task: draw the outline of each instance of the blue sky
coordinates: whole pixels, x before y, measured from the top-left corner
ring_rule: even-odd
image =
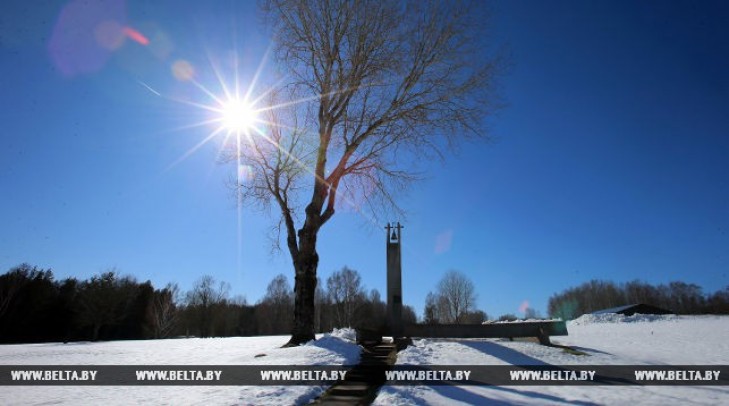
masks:
[[[491,43],[508,47],[514,67],[500,81],[501,92],[508,105],[487,123],[493,141],[464,145],[459,154],[429,167],[426,180],[416,184],[399,201],[408,214],[403,232],[404,301],[421,311],[425,296],[448,269],[457,269],[471,278],[478,287],[479,307],[493,316],[516,312],[525,301],[544,314],[549,295],[594,278],[621,281],[639,279],[656,284],[680,279],[713,291],[729,285],[729,27],[729,5],[725,2],[598,1],[590,2],[496,1],[493,6]],[[271,42],[252,2],[107,1],[102,8],[55,1],[32,6],[22,1],[3,1],[0,12],[0,271],[25,262],[53,269],[57,277],[87,277],[113,267],[159,286],[176,281],[185,290],[201,275],[210,274],[231,284],[231,293],[256,302],[273,276],[282,272],[292,280],[292,268],[287,252],[271,254],[267,233],[274,220],[250,207],[242,209],[239,239],[236,203],[225,183],[234,168],[216,163],[216,140],[175,165],[177,160],[214,130],[212,126],[178,129],[205,118],[198,109],[172,101],[171,97],[210,102],[198,87],[174,78],[172,64],[186,60],[206,86],[216,90],[209,57],[224,64],[239,55],[241,83],[250,83]],[[365,286],[385,292],[384,223],[376,226],[352,210],[342,209],[319,234],[321,280],[346,265],[361,272]],[[98,31],[103,20],[130,27],[150,41],[144,46],[129,33],[122,44]],[[262,72],[277,69],[270,59]]]

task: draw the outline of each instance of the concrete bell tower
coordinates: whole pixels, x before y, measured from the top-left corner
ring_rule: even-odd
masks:
[[[402,336],[402,300],[401,267],[401,231],[403,227],[399,222],[395,224],[388,223],[386,227],[387,237],[386,251],[387,255],[387,331],[395,338]]]

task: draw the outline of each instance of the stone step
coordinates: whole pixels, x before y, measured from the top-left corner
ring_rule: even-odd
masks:
[[[370,390],[370,386],[365,384],[355,385],[346,385],[336,385],[330,389],[330,394],[334,396],[343,396],[360,397],[366,395],[369,390]]]
[[[364,403],[362,398],[358,396],[344,396],[328,395],[318,401],[318,404],[333,405],[358,405]]]
[[[363,405],[371,403],[380,387],[385,383],[385,371],[396,359],[396,348],[394,344],[380,344],[363,348],[359,364],[347,373],[344,381],[340,381],[331,387],[319,398],[312,403],[316,404],[337,405]]]
[[[391,357],[383,357],[379,358],[370,358],[362,359],[361,361],[361,365],[388,365],[390,358]]]
[[[375,359],[377,360],[382,359],[386,360],[389,359],[392,354],[371,354],[361,357],[361,359]]]
[[[397,350],[393,347],[391,348],[375,348],[363,353],[363,355],[370,354],[388,354],[393,352]]]
[[[359,372],[351,371],[347,373],[346,382],[367,382],[371,381],[376,378],[372,372]]]

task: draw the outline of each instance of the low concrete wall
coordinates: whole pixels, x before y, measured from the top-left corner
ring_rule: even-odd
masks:
[[[563,336],[568,335],[566,325],[564,321],[545,321],[543,322],[529,322],[497,323],[477,325],[406,325],[403,330],[404,336],[409,337],[440,338],[513,338],[520,337]]]

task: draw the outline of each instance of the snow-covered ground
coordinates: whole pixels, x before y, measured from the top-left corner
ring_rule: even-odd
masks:
[[[10,345],[0,345],[0,365],[351,365],[359,363],[360,349],[354,342],[354,332],[350,330],[336,330],[332,333],[319,336],[317,340],[300,347],[281,348],[290,337],[275,336],[198,339],[179,339],[82,343],[61,343]],[[0,388],[0,405],[138,405],[283,405],[307,403],[317,397],[327,387],[317,386],[155,386],[151,387],[131,386],[116,387],[112,386],[7,386]]]
[[[399,353],[398,363],[406,365],[527,365],[541,364],[562,365],[669,365],[692,364],[729,365],[729,317],[624,316],[603,315],[583,317],[568,323],[569,336],[552,338],[555,343],[571,346],[589,355],[574,355],[557,348],[546,347],[530,342],[511,342],[503,340],[416,340],[415,345]],[[323,336],[317,341],[301,347],[281,349],[288,337],[269,337],[106,342],[96,343],[13,345],[0,345],[0,365],[112,365],[116,364],[169,365],[350,365],[358,362],[359,350],[352,342],[352,330],[342,330]],[[418,404],[608,404],[612,405],[635,404],[673,405],[678,404],[728,404],[729,387],[599,386],[514,386],[492,387],[457,386],[385,386],[374,403],[383,405]],[[190,404],[211,405],[272,404],[281,405],[306,403],[324,390],[317,386],[208,386],[186,387],[164,386],[147,387],[71,386],[7,386],[0,389],[0,404],[74,404],[112,405],[123,404]]]
[[[568,323],[569,336],[552,338],[553,343],[570,346],[589,355],[574,355],[559,348],[541,346],[536,343],[501,340],[416,340],[415,345],[399,353],[397,363],[407,365],[543,365],[729,365],[729,317],[709,316],[624,316],[611,314],[597,316],[587,315]],[[495,387],[456,386],[389,386],[383,388],[375,403],[380,405],[429,404],[541,404],[616,405],[637,404],[644,405],[729,404],[729,387],[667,386],[521,386]]]

